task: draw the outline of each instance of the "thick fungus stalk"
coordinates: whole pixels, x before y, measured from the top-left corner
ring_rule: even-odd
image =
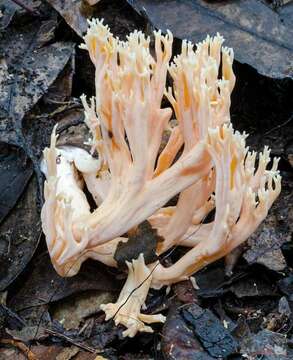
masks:
[[[118,242],[128,242],[127,236],[142,222],[147,219],[163,240],[158,243],[156,251],[159,256],[174,246],[185,246],[188,251],[176,262],[167,268],[158,262],[146,265],[143,254],[127,263],[128,277],[116,303],[102,305],[107,319],[114,318],[115,323],[125,325],[124,336],[134,336],[139,331],[152,332],[149,324],[166,320],[162,315],[146,315],[141,312],[150,287],[159,288],[188,278],[197,271],[212,262],[228,254],[247,239],[264,219],[281,190],[281,180],[278,170],[278,159],[274,159],[270,170],[268,166],[271,161],[269,148],[265,147],[261,155],[249,151],[245,144],[246,135],[233,130],[230,120],[230,98],[235,82],[235,77],[232,69],[233,51],[223,46],[223,38],[218,34],[214,37],[208,37],[195,48],[190,42],[183,41],[181,53],[171,63],[173,34],[162,35],[160,31],[154,33],[154,57],[150,51],[150,38],[138,31],[132,32],[124,42],[114,37],[102,21],[91,20],[82,46],[88,53],[95,67],[95,79],[96,95],[88,103],[84,95],[81,99],[85,110],[85,121],[91,133],[91,154],[82,149],[66,146],[59,149],[56,145],[56,126],[52,134],[50,147],[44,150],[43,168],[46,178],[44,190],[45,202],[42,211],[42,224],[53,265],[60,276],[71,276],[77,273],[83,261],[93,258],[109,266],[118,267],[114,257]],[[83,188],[85,183],[97,206],[92,212]],[[166,90],[166,79],[168,71],[173,81],[172,86]],[[166,206],[167,202],[179,194],[176,206]],[[209,213],[215,211],[214,221],[203,223]],[[166,144],[162,145],[163,134],[167,131],[171,132]],[[164,94],[172,107],[161,107]],[[170,121],[173,109],[177,122]]]
[[[143,254],[140,254],[138,258],[133,260],[132,263],[126,262],[128,269],[128,277],[116,303],[112,304],[101,305],[101,309],[106,312],[106,320],[114,317],[115,324],[122,324],[128,329],[123,332],[124,337],[125,336],[133,337],[138,332],[153,332],[152,327],[144,325],[147,324],[165,322],[165,318],[162,314],[152,315],[142,314],[141,309],[145,302],[148,293],[152,278],[151,270],[145,265]]]

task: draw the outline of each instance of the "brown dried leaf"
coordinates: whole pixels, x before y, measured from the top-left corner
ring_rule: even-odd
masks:
[[[68,360],[72,359],[75,355],[79,353],[80,349],[79,348],[75,346],[71,346],[71,347],[64,348],[56,357],[56,360]]]
[[[32,346],[32,348],[31,348],[34,354],[37,356],[38,360],[56,360],[56,357],[62,352],[64,348],[60,346],[56,345],[45,346],[43,345],[38,345],[36,346]]]

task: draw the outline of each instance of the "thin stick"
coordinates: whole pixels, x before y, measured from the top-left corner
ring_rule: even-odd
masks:
[[[45,329],[46,332],[54,336],[56,336],[63,339],[72,344],[82,349],[92,353],[102,353],[102,351],[101,350],[97,350],[93,348],[79,342],[76,342],[71,338],[65,335],[53,330],[49,329]]]
[[[277,127],[274,127],[263,134],[263,136],[266,135],[270,134],[270,133],[275,131],[276,130],[281,128],[289,123],[293,120],[293,115],[291,115],[286,121],[281,124],[276,126]]]

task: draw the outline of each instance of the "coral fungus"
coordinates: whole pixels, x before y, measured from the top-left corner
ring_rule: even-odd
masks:
[[[85,121],[91,132],[92,151],[98,152],[98,159],[81,149],[68,146],[57,148],[56,143],[56,127],[52,133],[50,148],[44,149],[45,203],[42,210],[42,224],[52,262],[57,272],[63,276],[71,276],[77,273],[82,262],[90,257],[100,261],[109,266],[117,266],[114,254],[120,241],[127,242],[129,233],[147,219],[162,239],[157,245],[156,254],[161,255],[173,246],[180,245],[189,248],[179,260],[169,267],[165,267],[158,261],[146,265],[143,254],[127,263],[129,275],[116,304],[101,305],[108,319],[113,317],[116,324],[121,323],[127,328],[124,332],[124,336],[133,336],[139,331],[152,331],[151,327],[144,324],[164,321],[164,315],[145,315],[141,311],[150,287],[158,288],[186,279],[208,264],[228,254],[250,236],[264,219],[281,190],[281,180],[278,170],[278,159],[274,159],[271,168],[266,169],[271,159],[267,148],[257,157],[257,153],[249,151],[245,144],[246,135],[233,130],[230,120],[230,98],[235,82],[233,70],[233,51],[223,46],[223,38],[219,35],[208,38],[195,46],[183,40],[181,53],[172,59],[172,35],[169,31],[165,36],[159,31],[154,33],[154,56],[150,49],[150,38],[138,31],[132,32],[124,42],[113,36],[103,21],[91,20],[82,47],[88,51],[95,68],[96,96],[88,103],[83,95],[82,100],[85,110]],[[84,181],[96,202],[97,208],[92,212],[83,189]],[[215,213],[213,222],[202,222],[213,209]],[[173,81],[171,87],[166,90],[166,79],[168,71]],[[166,206],[167,202],[179,194],[176,206]],[[161,107],[164,94],[170,103],[170,107]],[[170,134],[167,142],[161,150],[165,130]],[[176,117],[176,123],[172,122],[172,109]]]

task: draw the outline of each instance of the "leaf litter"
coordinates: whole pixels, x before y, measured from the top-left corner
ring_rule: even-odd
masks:
[[[154,0],[129,0],[128,2],[139,12],[147,17],[154,27],[159,28],[165,31],[169,29],[179,39],[187,39],[195,43],[202,40],[207,33],[212,35],[218,32],[222,34],[229,45],[234,49],[237,61],[248,64],[258,70],[260,74],[274,78],[293,77],[293,62],[292,58],[293,46],[292,38],[293,34],[292,26],[284,24],[280,16],[263,2],[256,0],[250,0],[239,2],[229,1],[225,2],[198,0],[188,0],[183,2],[179,0],[162,0],[159,4]]]
[[[92,6],[81,0],[62,7],[61,1],[50,0],[46,3],[25,1],[37,10],[40,16],[33,16],[12,3],[6,6],[0,21],[0,94],[0,139],[2,151],[0,184],[1,190],[0,205],[2,221],[0,225],[0,289],[7,291],[7,302],[0,305],[0,335],[6,342],[0,352],[0,359],[23,359],[27,356],[39,359],[126,359],[173,358],[200,359],[226,358],[228,354],[247,356],[268,356],[273,359],[282,359],[291,356],[292,330],[292,220],[292,161],[291,118],[293,111],[290,95],[292,90],[292,37],[290,12],[292,3],[277,7],[255,0],[241,2],[220,2],[163,0],[159,3],[149,0],[103,0]],[[188,38],[194,41],[201,40],[208,33],[221,32],[235,51],[236,60],[235,69],[238,79],[232,100],[232,116],[238,128],[252,133],[251,144],[257,150],[264,142],[269,143],[274,155],[281,156],[281,169],[284,181],[284,190],[261,229],[249,241],[249,246],[240,251],[228,277],[222,260],[196,274],[196,290],[189,281],[178,284],[166,295],[164,290],[151,292],[146,302],[146,312],[164,309],[168,318],[161,334],[141,334],[134,340],[122,340],[122,329],[105,320],[98,308],[100,300],[120,289],[123,272],[111,270],[91,262],[84,264],[80,274],[70,279],[60,278],[52,268],[41,237],[39,217],[38,188],[42,181],[38,168],[43,147],[48,144],[51,129],[58,121],[61,134],[59,144],[83,147],[88,134],[82,125],[83,113],[78,97],[83,91],[90,94],[93,90],[92,78],[93,68],[86,64],[83,52],[76,48],[86,27],[86,18],[93,16],[105,17],[116,35],[123,39],[127,33],[137,28],[147,31],[153,27],[172,30],[179,39]],[[121,247],[115,256],[122,262],[141,250],[152,255],[157,239],[154,235],[154,244],[149,248]],[[175,249],[165,261],[171,264],[180,249]],[[151,234],[140,227],[142,238]],[[10,184],[14,191],[5,191]],[[259,103],[255,105],[255,96],[259,97]]]

